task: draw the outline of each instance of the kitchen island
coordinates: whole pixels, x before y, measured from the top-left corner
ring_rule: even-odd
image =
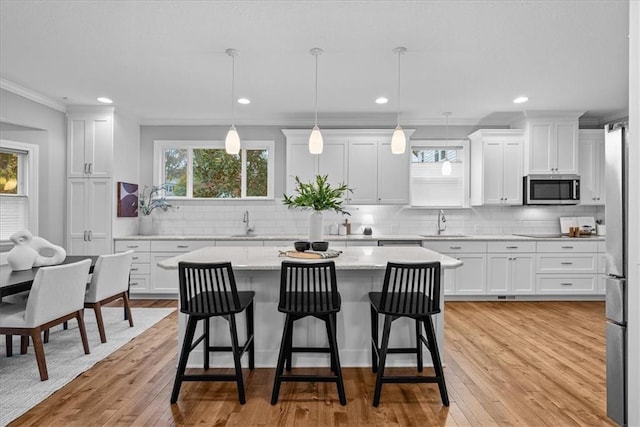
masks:
[[[342,365],[347,367],[370,366],[370,314],[368,292],[381,289],[387,262],[440,262],[442,266],[442,284],[448,272],[462,265],[461,261],[421,247],[344,247],[340,256],[332,259],[336,265],[338,286],[342,299],[342,308],[337,318],[338,344]],[[176,282],[178,262],[231,262],[235,273],[238,290],[255,290],[255,359],[257,367],[275,367],[281,339],[284,315],[277,311],[279,294],[280,266],[283,260],[307,261],[281,256],[281,252],[292,248],[243,246],[245,247],[206,247],[161,261],[157,265],[164,269],[175,271]],[[326,345],[327,341],[324,323],[310,317],[296,322],[294,333],[294,344],[301,346]],[[406,319],[400,319],[393,323],[394,332],[391,336],[390,346],[404,346],[415,345],[414,325]],[[212,345],[229,345],[229,335],[227,322],[221,319],[211,319]],[[294,366],[328,366],[328,354],[294,354]],[[434,323],[441,353],[444,353],[444,315],[443,292],[441,292],[442,313],[434,317]],[[415,366],[415,355],[395,354],[388,359],[388,366]],[[212,353],[211,366],[233,367],[231,355],[223,353]],[[202,367],[201,345],[190,354],[189,366]],[[244,341],[244,315],[237,316],[240,342]],[[179,319],[179,343],[182,342],[186,316],[180,314]],[[430,364],[429,353],[425,352],[425,364]]]

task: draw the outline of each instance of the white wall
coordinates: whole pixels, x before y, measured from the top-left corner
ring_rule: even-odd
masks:
[[[0,138],[39,145],[40,164],[39,169],[39,235],[58,245],[64,245],[64,219],[66,188],[66,118],[65,113],[32,101],[8,91],[0,89]]]
[[[140,129],[138,121],[120,112],[116,109],[114,120],[114,147],[113,170],[113,201],[112,205],[114,208],[112,232],[114,236],[122,235],[137,234],[138,218],[121,218],[117,216],[117,182],[139,183],[140,179],[139,169],[140,161]]]

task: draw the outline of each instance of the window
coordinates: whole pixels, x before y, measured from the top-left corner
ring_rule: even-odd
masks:
[[[274,199],[274,141],[242,141],[242,148],[238,156],[226,153],[223,142],[199,141],[155,141],[154,148],[154,182],[158,184],[166,183],[166,197],[171,198],[208,199]]]
[[[423,207],[468,207],[469,145],[468,140],[414,140],[411,144],[411,169],[410,173],[411,205]],[[446,159],[451,163],[451,175],[445,176],[442,172],[442,165]]]
[[[35,236],[38,232],[37,209],[37,175],[38,147],[34,145],[5,140],[0,140],[0,241],[8,241],[12,234],[27,227]]]

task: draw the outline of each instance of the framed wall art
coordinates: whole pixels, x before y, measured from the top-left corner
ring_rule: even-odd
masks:
[[[117,217],[138,217],[138,184],[135,184],[123,182],[117,182],[117,196],[118,200],[117,205]]]

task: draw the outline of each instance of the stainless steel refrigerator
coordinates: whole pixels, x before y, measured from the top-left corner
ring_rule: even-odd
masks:
[[[607,416],[624,427],[627,423],[627,284],[628,271],[627,266],[628,177],[628,140],[626,123],[618,123],[605,126],[605,178],[606,198],[605,213],[606,235],[606,319],[606,365],[607,387]]]

